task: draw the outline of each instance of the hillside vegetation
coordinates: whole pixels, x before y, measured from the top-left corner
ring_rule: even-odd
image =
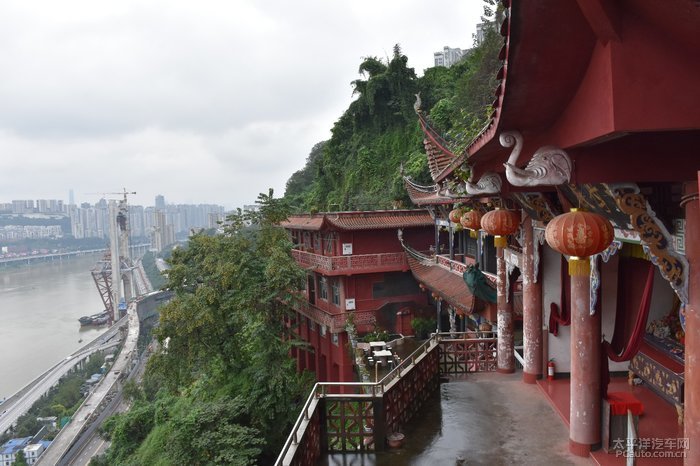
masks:
[[[275,459],[310,388],[308,375],[298,375],[288,351],[295,342],[283,319],[290,312],[289,303],[303,284],[304,273],[292,259],[286,232],[274,225],[287,216],[277,199],[261,194],[262,210],[252,218],[234,214],[225,234],[216,236],[194,235],[187,247],[173,250],[168,275],[168,286],[176,295],[160,312],[160,324],[154,331],[161,348],[149,361],[142,386],[129,385],[124,394],[133,401],[129,412],[113,416],[104,427],[104,432],[113,442],[106,455],[92,460],[92,465],[230,465],[271,464]]]
[[[418,183],[431,184],[422,142],[423,136],[413,107],[419,92],[423,111],[429,113],[431,124],[447,137],[455,153],[460,153],[486,123],[497,82],[496,75],[500,62],[497,57],[502,43],[502,37],[492,27],[487,30],[484,42],[471,50],[463,60],[450,68],[435,67],[425,70],[424,76],[418,77],[398,45],[394,47],[393,56],[387,61],[372,57],[364,58],[358,69],[361,78],[352,82],[353,92],[357,97],[334,125],[331,140],[320,142],[313,147],[303,168],[293,174],[287,182],[285,197],[297,211],[368,210],[410,205],[400,173],[400,166]]]

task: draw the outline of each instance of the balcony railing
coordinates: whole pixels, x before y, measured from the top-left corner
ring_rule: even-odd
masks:
[[[346,322],[349,315],[353,314],[353,322],[357,325],[372,325],[375,321],[375,311],[348,311],[337,314],[333,314],[323,310],[311,304],[304,300],[299,300],[293,305],[294,309],[316,322],[329,328],[330,332],[335,333],[344,331]]]
[[[404,252],[373,254],[338,256],[326,256],[309,252],[293,249],[292,255],[300,266],[306,268],[314,269],[330,275],[337,274],[341,274],[350,272],[355,273],[377,271],[393,271],[408,270],[408,262]]]
[[[437,264],[450,271],[456,274],[461,275],[465,272],[468,265],[459,261],[453,260],[446,256],[442,255],[438,255],[436,258],[437,260]],[[497,277],[496,275],[488,272],[482,271],[483,274],[491,281],[494,286],[496,285]]]
[[[381,380],[376,383],[338,383],[322,382],[315,385],[302,410],[276,462],[276,466],[298,465],[309,466],[317,464],[322,454],[329,451],[344,452],[383,450],[386,436],[403,429],[415,416],[426,400],[439,388],[439,375],[495,370],[497,345],[495,338],[472,338],[466,333],[443,333],[434,335]]]

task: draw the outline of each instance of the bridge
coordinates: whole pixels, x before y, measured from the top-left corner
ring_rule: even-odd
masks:
[[[100,248],[98,249],[94,249],[74,251],[43,254],[35,254],[18,257],[6,257],[0,258],[0,266],[5,266],[20,263],[24,263],[28,264],[32,262],[50,261],[61,260],[68,257],[79,256],[98,253],[107,251],[109,248]],[[138,256],[144,254],[150,247],[150,243],[142,243],[144,244],[132,245],[130,248],[134,256]]]

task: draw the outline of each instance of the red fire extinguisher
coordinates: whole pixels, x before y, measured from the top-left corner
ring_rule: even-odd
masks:
[[[547,365],[547,379],[548,381],[552,381],[554,380],[555,372],[555,366],[554,359],[550,359]]]

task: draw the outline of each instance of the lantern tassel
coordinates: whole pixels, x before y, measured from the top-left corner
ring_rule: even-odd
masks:
[[[585,257],[571,256],[568,263],[569,273],[570,276],[590,276],[590,262],[589,257]]]
[[[470,237],[476,239],[477,237],[477,231],[472,229],[470,231]]]
[[[500,248],[505,248],[507,245],[507,237],[498,235],[497,234],[494,238],[494,246]]]

